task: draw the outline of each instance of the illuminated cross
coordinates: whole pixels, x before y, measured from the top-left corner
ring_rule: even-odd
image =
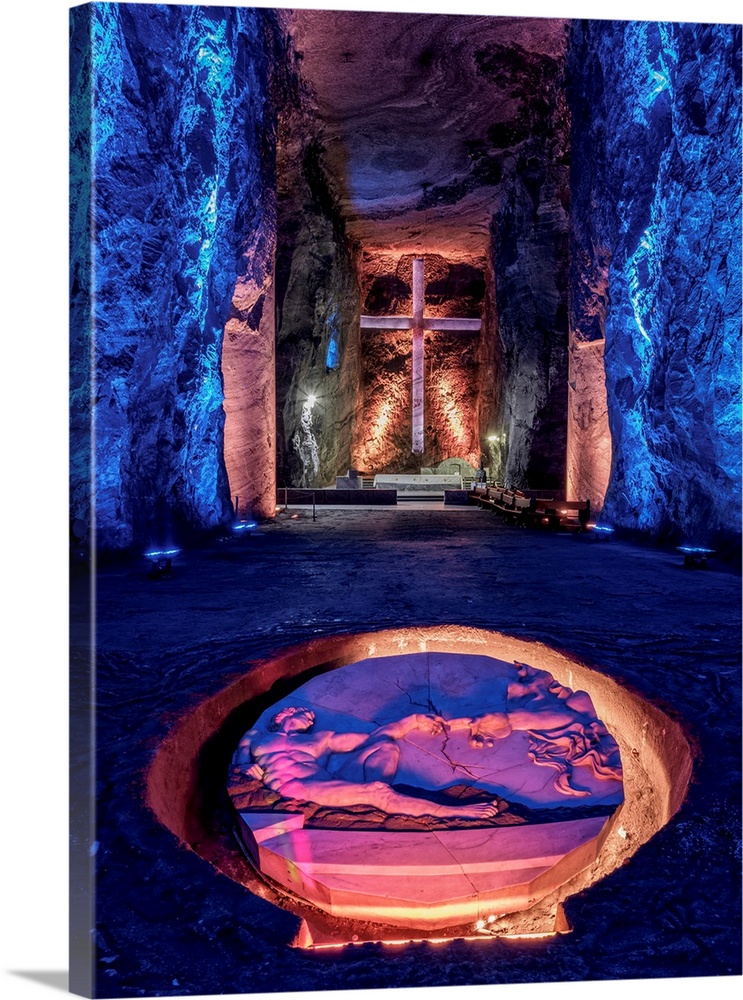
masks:
[[[412,269],[412,285],[413,315],[384,317],[361,315],[361,329],[388,330],[412,329],[412,453],[421,455],[424,451],[424,330],[451,331],[480,331],[481,321],[477,319],[454,317],[442,317],[424,318],[424,259],[414,257]]]

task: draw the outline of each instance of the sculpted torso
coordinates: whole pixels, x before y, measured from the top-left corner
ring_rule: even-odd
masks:
[[[338,734],[328,731],[322,731],[311,733],[292,730],[288,732],[264,733],[252,730],[243,741],[241,748],[249,749],[253,762],[251,772],[272,790],[280,793],[288,781],[302,781],[325,774],[327,761],[331,753],[349,752],[368,740],[365,734]]]
[[[370,733],[320,731],[311,732],[315,717],[313,711],[300,707],[289,707],[278,713],[272,723],[273,731],[250,730],[240,743],[236,761],[251,775],[282,796],[329,806],[370,805],[392,814],[484,819],[497,814],[499,808],[495,802],[449,806],[397,792],[391,786],[399,760],[398,740],[416,729],[431,733],[444,733],[445,725],[442,719],[424,714],[413,714],[375,729]],[[326,768],[330,754],[342,755],[339,764],[332,775]],[[354,776],[350,780],[344,776],[344,771]]]

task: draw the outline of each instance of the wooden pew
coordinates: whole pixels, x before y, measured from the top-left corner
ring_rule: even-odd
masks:
[[[531,502],[530,510],[525,514],[525,524],[536,527],[544,527],[554,530],[577,531],[585,530],[586,526],[590,519],[590,500],[580,501],[569,501],[549,499],[535,498]]]
[[[482,484],[474,484],[471,496],[472,499],[480,508],[494,510],[494,503],[498,501],[500,497],[501,490],[496,487],[487,486]]]
[[[583,531],[590,519],[590,501],[568,501],[556,499],[552,496],[538,497],[529,497],[519,490],[507,490],[502,485],[488,486],[481,484],[473,484],[470,496],[472,501],[482,508],[498,514],[505,522],[519,525],[567,531]]]

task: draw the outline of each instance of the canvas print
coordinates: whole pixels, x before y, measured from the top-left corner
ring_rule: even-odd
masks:
[[[93,998],[740,976],[741,26],[732,24],[93,2],[70,9],[70,196],[71,991]]]

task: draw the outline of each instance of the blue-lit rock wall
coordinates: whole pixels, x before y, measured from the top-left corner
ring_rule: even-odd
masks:
[[[73,355],[77,330],[79,365],[73,363],[73,405],[80,418],[73,426],[72,454],[85,454],[86,257],[88,236],[84,203],[87,185],[93,184],[92,227],[93,323],[92,342],[95,510],[98,544],[103,547],[173,542],[183,530],[214,528],[230,518],[230,493],[223,455],[222,338],[238,271],[251,267],[241,249],[264,223],[260,204],[274,180],[266,175],[267,152],[276,140],[272,106],[267,100],[273,41],[271,13],[242,8],[93,4],[71,10],[73,37],[73,202],[80,197],[80,210],[73,213]],[[73,457],[73,507],[85,503],[84,462]],[[90,163],[85,163],[85,114],[93,106],[89,131]]]
[[[574,23],[570,53],[572,129],[571,211],[571,332],[578,341],[605,340],[606,389],[613,461],[604,510],[605,520],[663,538],[724,544],[740,532],[741,446],[741,37],[740,26],[591,21]]]
[[[70,104],[70,207],[69,224],[70,234],[69,291],[70,297],[69,406],[70,522],[77,520],[90,527],[92,485],[92,441],[91,418],[92,394],[91,285],[92,277],[91,254],[91,173],[90,168],[91,94],[90,30],[92,9],[89,5],[71,10],[69,78]]]

